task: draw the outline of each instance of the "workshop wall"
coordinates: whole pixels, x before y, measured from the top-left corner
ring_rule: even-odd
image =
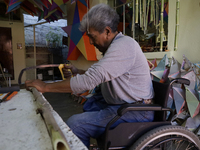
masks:
[[[200,15],[200,0],[192,0],[192,2],[187,0],[181,0],[180,3],[179,29],[178,42],[178,47],[177,51],[174,51],[174,44],[175,30],[176,22],[175,24],[176,5],[176,1],[170,1],[169,4],[169,27],[168,32],[169,30],[168,39],[168,46],[170,51],[172,51],[172,56],[173,56],[180,62],[182,62],[183,58],[183,54],[191,61],[194,63],[200,61],[199,55],[200,53],[199,51],[200,47],[199,37],[200,33],[199,27],[200,21],[199,17]]]
[[[22,20],[22,22],[18,21],[19,22],[9,21],[1,21],[0,19],[0,27],[6,27],[11,28],[12,40],[13,59],[14,69],[14,74],[15,78],[16,79],[12,80],[12,84],[17,84],[18,82],[18,77],[20,72],[24,67],[25,69],[25,48],[24,31],[24,25]],[[22,78],[22,81],[25,81],[25,74]]]

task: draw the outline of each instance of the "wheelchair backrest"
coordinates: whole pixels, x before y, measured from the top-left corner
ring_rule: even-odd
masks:
[[[152,81],[153,83],[154,93],[154,97],[153,99],[155,104],[159,104],[161,106],[165,108],[167,107],[167,103],[169,95],[170,87],[170,83],[161,83],[156,81]],[[160,111],[155,111],[154,120],[155,121],[165,121],[166,119],[166,112]]]

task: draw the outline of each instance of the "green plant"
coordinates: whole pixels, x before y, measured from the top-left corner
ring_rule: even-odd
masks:
[[[58,33],[51,31],[48,32],[45,37],[46,37],[46,41],[52,44],[53,44],[54,47],[57,42],[57,45],[60,41],[62,37],[60,33],[59,35],[59,30],[57,30]],[[51,27],[50,28],[51,30]]]

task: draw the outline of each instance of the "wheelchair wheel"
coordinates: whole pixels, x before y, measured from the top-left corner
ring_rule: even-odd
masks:
[[[176,126],[168,125],[166,126],[162,126],[154,129],[150,131],[145,134],[134,143],[130,148],[130,150],[200,150],[200,142],[198,137],[192,132],[185,128],[181,126]]]

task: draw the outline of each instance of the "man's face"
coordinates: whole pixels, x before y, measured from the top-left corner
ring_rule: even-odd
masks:
[[[90,44],[94,45],[98,50],[104,54],[106,51],[109,45],[108,41],[106,39],[107,34],[106,36],[106,31],[105,29],[103,33],[100,33],[92,28],[90,28],[88,33],[87,34],[89,38]]]

